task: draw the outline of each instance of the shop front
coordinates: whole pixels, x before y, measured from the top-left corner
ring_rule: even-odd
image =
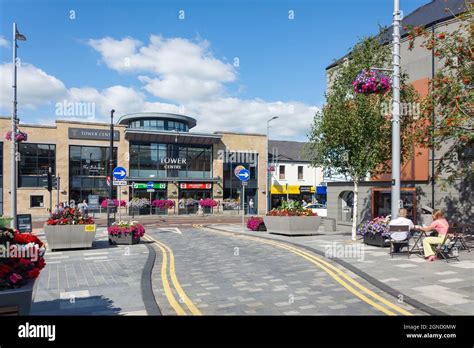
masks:
[[[132,208],[141,215],[144,214],[167,214],[166,209],[159,209],[152,204],[157,200],[167,200],[167,184],[163,182],[153,182],[153,188],[149,188],[148,185],[149,182],[140,182],[138,183],[134,182],[131,187],[130,200],[134,198],[144,199],[151,203],[148,205],[133,207]]]
[[[279,185],[275,184],[271,186],[271,209],[281,206],[283,201],[294,201],[303,202],[303,200],[307,203],[311,203],[314,199],[314,195],[316,191],[315,186],[303,185]]]
[[[199,206],[199,202],[201,199],[212,198],[212,183],[179,183],[178,198],[178,214],[193,214],[197,213]]]

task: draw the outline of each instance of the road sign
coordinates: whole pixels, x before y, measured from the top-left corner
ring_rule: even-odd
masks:
[[[127,186],[127,181],[125,180],[114,180],[113,183],[114,186]]]
[[[240,165],[236,167],[235,166],[234,172],[235,176],[239,177],[238,176],[239,172],[243,169],[245,169],[245,167],[241,165]]]
[[[155,189],[151,188],[152,189],[147,189],[147,192],[151,192],[149,193],[155,192]]]
[[[244,181],[248,181],[250,177],[250,172],[246,169],[245,168],[239,171],[238,176],[239,180]]]
[[[248,182],[246,181],[241,181],[242,186],[247,186],[248,184]]]
[[[153,189],[154,187],[154,182],[148,182],[147,185],[148,190],[149,189]]]
[[[113,175],[116,180],[122,180],[126,177],[127,173],[126,169],[122,167],[116,167],[113,171]]]

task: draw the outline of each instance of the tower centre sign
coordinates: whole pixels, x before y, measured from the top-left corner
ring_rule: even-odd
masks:
[[[187,159],[185,158],[178,158],[166,157],[162,157],[160,161],[161,164],[164,165],[164,169],[181,169],[184,164],[185,167],[187,163]]]
[[[75,128],[68,128],[68,135],[69,139],[74,139],[95,140],[99,140],[110,141],[110,130],[102,129]],[[114,141],[120,141],[120,131],[114,131]]]

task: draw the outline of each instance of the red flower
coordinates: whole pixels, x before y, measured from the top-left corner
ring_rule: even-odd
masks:
[[[19,261],[19,262],[22,266],[26,267],[30,266],[31,262],[31,261],[25,258],[21,258]]]
[[[19,244],[23,244],[34,243],[40,246],[44,245],[43,244],[43,243],[39,238],[32,234],[26,233],[15,233],[14,240],[15,242]]]
[[[31,279],[35,279],[39,276],[40,272],[38,268],[35,268],[33,269],[27,273],[28,278]]]
[[[20,275],[16,273],[13,273],[9,278],[12,283],[15,284],[20,280],[24,278]]]
[[[7,265],[3,264],[4,265],[0,265],[0,278],[4,278],[7,274],[11,272],[11,267]]]

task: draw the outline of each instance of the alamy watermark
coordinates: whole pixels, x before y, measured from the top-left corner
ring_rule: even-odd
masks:
[[[343,244],[334,242],[325,246],[325,257],[330,258],[354,258],[360,261],[364,261],[364,246],[360,244]]]
[[[407,102],[400,102],[400,116],[412,116],[416,118],[418,118],[421,114],[421,104],[417,102],[405,103]],[[392,100],[391,98],[388,102],[384,102],[380,104],[380,108],[383,115],[392,114],[393,108]]]
[[[26,244],[10,244],[10,242],[6,242],[5,245],[0,245],[0,258],[25,258],[29,259],[34,262],[36,262],[40,255],[40,249],[37,244],[32,243]]]
[[[257,165],[258,157],[258,152],[254,150],[242,151],[231,151],[227,150],[217,150],[217,159],[222,161],[225,163],[247,163],[251,165]]]
[[[86,118],[90,120],[95,118],[95,110],[96,106],[94,102],[72,102],[64,100],[55,104],[55,112],[56,116]]]

